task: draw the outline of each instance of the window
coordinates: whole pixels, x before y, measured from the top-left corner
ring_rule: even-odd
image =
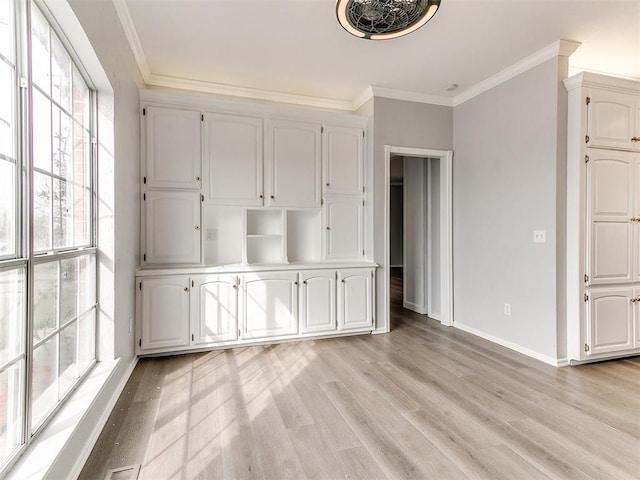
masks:
[[[42,6],[29,0],[0,0],[0,470],[25,447],[94,364],[96,356],[96,282],[95,194],[93,185],[95,94],[69,48]]]

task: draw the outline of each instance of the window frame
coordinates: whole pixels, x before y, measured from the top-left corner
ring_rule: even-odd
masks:
[[[12,93],[14,151],[16,157],[13,161],[2,154],[0,161],[12,161],[14,165],[14,243],[13,252],[0,256],[0,273],[19,269],[23,271],[21,316],[22,344],[17,355],[0,365],[0,375],[22,361],[19,397],[17,403],[21,409],[20,444],[0,462],[0,477],[8,471],[91,372],[99,357],[99,345],[98,216],[97,137],[98,91],[66,35],[43,0],[8,0],[12,11],[15,64],[13,68],[14,89]],[[54,106],[69,116],[73,140],[76,124],[87,131],[85,158],[84,185],[51,172],[47,172],[51,185],[58,176],[69,185],[68,191],[80,186],[87,203],[87,243],[75,246],[75,236],[71,240],[72,245],[55,248],[53,235],[55,218],[50,218],[51,249],[35,252],[34,231],[34,177],[37,170],[34,165],[34,126],[33,95],[37,88],[32,77],[32,17],[34,8],[38,9],[48,24],[49,39],[56,37],[70,63],[70,87],[69,111],[54,98],[53,92],[45,96],[50,103],[52,115]],[[60,294],[55,307],[57,323],[55,329],[37,342],[33,339],[34,321],[34,271],[36,266],[51,262],[61,265],[62,260],[90,257],[93,300],[82,312],[77,306],[74,316],[65,320],[59,317]],[[54,369],[55,373],[55,389],[58,394],[56,402],[36,424],[31,421],[34,408],[33,390],[34,351],[52,338],[58,338]],[[61,355],[60,339],[67,328],[76,328],[74,358],[76,376],[62,394],[60,373]],[[87,89],[88,114],[87,123],[74,119],[73,82],[76,78],[81,79]],[[89,332],[93,335],[92,345],[86,344],[89,352],[93,352],[91,359],[81,366],[80,324],[88,315],[93,317]],[[79,306],[80,274],[76,269],[75,302]],[[49,126],[52,146],[54,126],[52,121]],[[51,77],[51,60],[53,53],[49,48],[49,73]],[[58,276],[57,291],[61,291],[61,282]],[[1,56],[0,62],[10,63]],[[75,147],[72,141],[71,154]]]

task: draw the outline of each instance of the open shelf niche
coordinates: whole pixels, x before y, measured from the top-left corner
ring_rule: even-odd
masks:
[[[280,264],[287,263],[286,252],[285,223],[286,219],[284,211],[280,209],[246,209],[246,243],[245,262],[248,264]]]

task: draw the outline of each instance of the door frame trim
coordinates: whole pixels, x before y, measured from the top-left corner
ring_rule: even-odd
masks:
[[[385,274],[383,279],[386,308],[384,313],[385,317],[386,332],[390,332],[390,192],[390,163],[392,155],[398,155],[412,157],[435,158],[440,160],[440,265],[441,305],[440,323],[445,326],[452,326],[454,322],[453,299],[453,262],[452,201],[452,170],[453,150],[438,150],[408,147],[385,145],[384,150],[385,182],[384,197],[384,262]]]

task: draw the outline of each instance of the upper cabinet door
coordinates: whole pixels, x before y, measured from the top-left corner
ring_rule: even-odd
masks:
[[[144,175],[147,187],[200,189],[201,185],[201,113],[193,111],[154,107],[145,107],[146,131],[145,170]]]
[[[200,217],[200,193],[196,192],[152,190],[145,193],[145,248],[144,252],[147,264],[193,264],[200,263],[201,254]]]
[[[320,207],[321,125],[281,120],[271,120],[269,128],[270,143],[268,169],[268,183],[269,189],[267,201],[268,205],[282,207]]]
[[[634,192],[635,204],[634,221],[632,222],[632,226],[634,238],[635,263],[634,282],[640,282],[640,156],[636,155],[633,163],[634,179]]]
[[[364,162],[363,141],[363,129],[329,126],[325,126],[323,136],[323,190],[325,194],[363,194],[363,166]]]
[[[632,231],[635,225],[633,213],[636,200],[633,178],[634,159],[632,153],[604,151],[590,152],[587,167],[587,194],[588,212],[587,216],[588,270],[591,285],[628,282],[632,280],[634,252]]]
[[[364,209],[362,196],[333,196],[325,198],[324,211],[324,221],[326,233],[324,255],[326,259],[357,259],[363,257],[363,223]]]
[[[205,192],[209,200],[216,204],[223,205],[236,205],[259,206],[263,205],[263,122],[261,118],[246,116],[222,114],[206,114],[204,118],[204,136]]]
[[[610,148],[626,150],[632,150],[637,147],[640,142],[632,140],[636,137],[640,137],[636,124],[637,107],[634,95],[601,90],[592,90],[589,95],[591,100],[588,106],[588,147]]]

